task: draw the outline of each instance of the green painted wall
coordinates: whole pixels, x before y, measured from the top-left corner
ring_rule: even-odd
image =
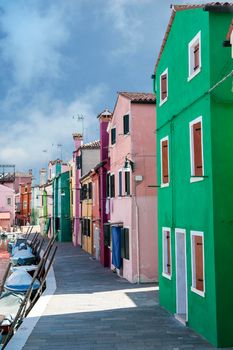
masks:
[[[168,134],[169,140],[170,186],[158,189],[158,210],[160,297],[160,304],[173,313],[176,313],[175,229],[180,228],[186,230],[186,248],[188,303],[188,325],[206,338],[215,345],[222,346],[228,346],[233,345],[233,339],[230,319],[233,309],[232,293],[233,283],[229,277],[232,273],[233,259],[232,249],[233,243],[233,142],[233,132],[232,79],[228,80],[209,94],[209,89],[233,69],[229,48],[223,48],[222,43],[229,28],[231,15],[225,14],[215,14],[203,11],[203,8],[177,12],[162,56],[157,69],[155,89],[157,96],[157,155],[158,185],[161,181],[160,150],[160,140]],[[203,181],[190,183],[190,153],[189,122],[200,116],[203,118],[203,140],[205,177]],[[191,249],[190,230],[204,231],[205,294],[204,298],[191,291],[192,280],[191,273]],[[201,29],[202,61],[201,72],[188,83],[188,74],[188,44]],[[162,276],[162,227],[170,227],[172,236],[172,276],[171,281]],[[160,108],[159,83],[160,74],[168,67],[168,100]],[[231,245],[226,245],[224,235]],[[225,119],[227,124],[222,125]]]
[[[53,207],[54,215],[54,221],[53,219],[54,227],[54,232],[56,232],[55,222],[55,218],[58,217],[60,218],[60,230],[58,230],[58,240],[63,242],[67,241],[71,241],[72,238],[71,233],[70,207],[70,189],[69,170],[56,176],[53,181],[53,187],[54,209]]]

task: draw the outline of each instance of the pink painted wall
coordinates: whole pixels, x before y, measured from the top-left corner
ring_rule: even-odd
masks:
[[[14,224],[15,216],[15,191],[8,187],[3,185],[0,185],[0,212],[4,213],[5,212],[9,212],[10,214],[10,225],[12,225]],[[7,198],[9,198],[11,199],[11,203],[9,205],[7,202]]]
[[[110,199],[110,214],[112,223],[123,222],[123,226],[129,228],[130,242],[130,260],[123,259],[122,276],[133,282],[138,282],[138,269],[141,282],[157,281],[158,277],[157,248],[157,192],[155,188],[150,188],[147,186],[156,184],[155,133],[155,104],[140,104],[132,103],[125,97],[119,95],[110,126],[112,127],[116,126],[116,144],[112,146],[110,139],[109,144],[110,166],[110,172],[115,174],[115,198]],[[135,169],[133,173],[131,171],[131,192],[132,196],[118,197],[119,190],[118,185],[118,171],[124,167],[125,159],[126,156],[135,163]],[[123,135],[123,116],[130,113],[130,135]],[[144,178],[141,182],[135,182],[135,175],[140,175]]]

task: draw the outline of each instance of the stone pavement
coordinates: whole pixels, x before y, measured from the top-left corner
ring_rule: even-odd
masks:
[[[72,247],[71,243],[59,243],[57,255],[54,266],[57,288],[42,316],[39,320],[23,348],[25,350],[57,350],[62,349],[77,350],[110,350],[119,349],[123,350],[152,349],[166,350],[191,349],[215,349],[212,346],[188,328],[184,327],[167,312],[158,305],[158,287],[152,284],[142,285],[131,284],[102,266],[79,248]]]

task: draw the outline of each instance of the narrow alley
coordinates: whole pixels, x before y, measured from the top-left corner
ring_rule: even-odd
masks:
[[[54,266],[57,288],[42,316],[39,320],[23,348],[25,350],[35,350],[44,349],[48,350],[67,349],[77,349],[84,350],[99,349],[103,350],[108,349],[164,349],[168,350],[189,349],[215,349],[212,346],[188,328],[183,326],[171,315],[157,304],[158,294],[158,286],[150,284],[137,285],[120,278],[108,269],[103,269],[99,262],[95,261],[86,253],[79,248],[73,247],[71,243],[58,243],[58,252]]]

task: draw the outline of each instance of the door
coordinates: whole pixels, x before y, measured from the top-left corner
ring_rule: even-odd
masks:
[[[188,317],[187,316],[187,279],[186,256],[186,231],[182,229],[176,229],[175,231],[176,245],[176,312],[177,314],[182,320],[187,321]]]

